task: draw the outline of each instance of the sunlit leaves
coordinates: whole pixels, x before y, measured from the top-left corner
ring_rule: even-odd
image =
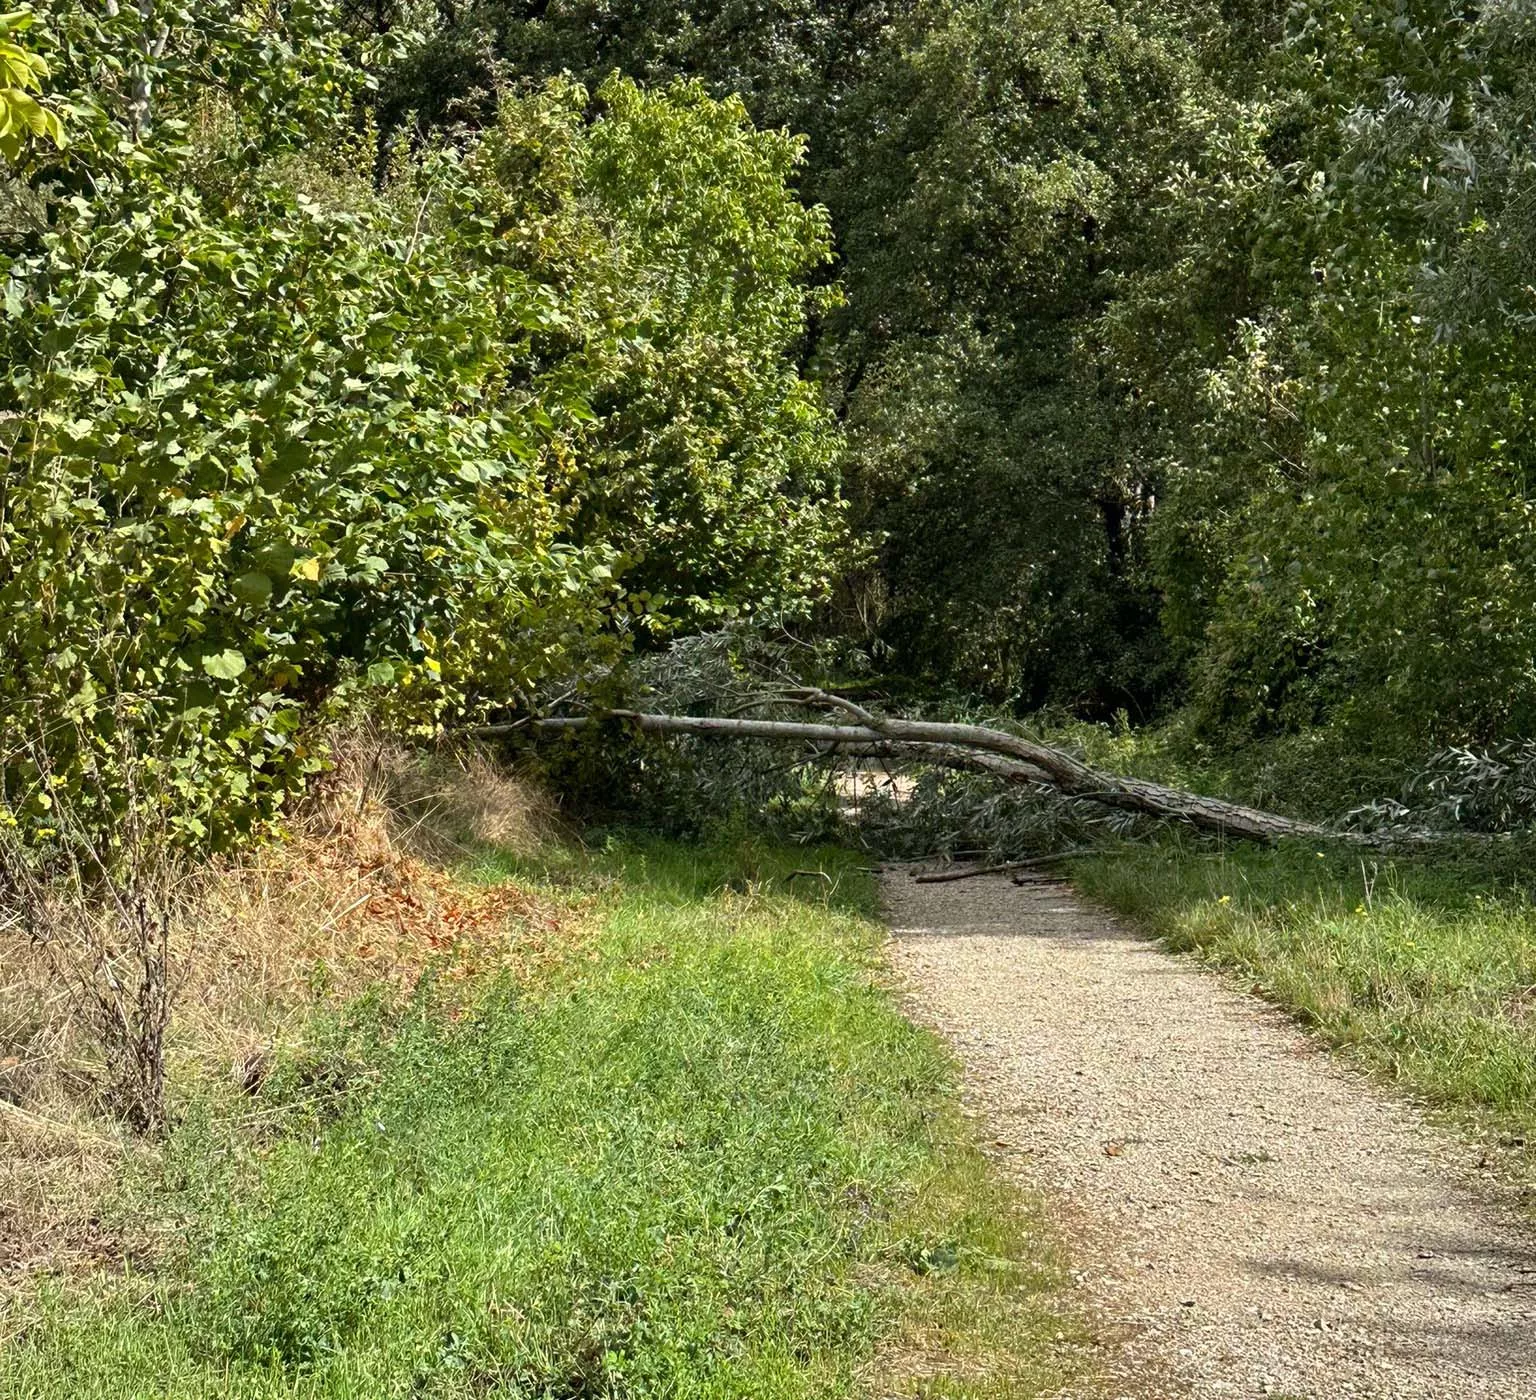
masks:
[[[689,91],[654,97],[614,84],[594,126],[576,88],[507,101],[492,131],[391,151],[357,145],[368,112],[347,103],[368,86],[325,5],[254,19],[242,5],[202,11],[156,10],[166,36],[146,46],[137,8],[89,16],[61,7],[50,37],[53,71],[81,128],[64,156],[28,154],[48,215],[0,244],[7,295],[1,322],[0,730],[11,756],[43,741],[48,772],[112,803],[117,729],[130,712],[163,751],[179,806],[172,823],[190,842],[227,844],[269,816],[318,763],[313,728],[363,711],[420,734],[521,699],[545,676],[597,651],[610,655],[637,618],[660,628],[715,611],[803,607],[823,590],[836,534],[827,416],[784,359],[806,311],[798,278],[826,254],[825,224],[787,192],[795,144],[751,131],[739,111]],[[1,802],[21,806],[42,775],[36,761],[3,759]],[[629,174],[662,154],[668,194],[651,203]],[[741,249],[762,250],[762,275],[742,275]],[[78,722],[52,723],[65,703]]]
[[[34,17],[27,10],[0,15],[0,155],[12,162],[17,160],[29,138],[41,138],[60,148],[66,143],[64,125],[58,113],[37,98],[49,71],[46,61],[11,38],[30,28]]]
[[[246,671],[246,661],[241,652],[233,648],[227,648],[219,652],[207,654],[202,659],[202,668],[210,677],[223,680],[235,680]]]

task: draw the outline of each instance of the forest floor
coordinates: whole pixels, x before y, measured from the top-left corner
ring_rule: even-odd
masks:
[[[1476,1152],[1325,1050],[1270,1004],[1124,928],[1050,881],[1017,886],[1000,877],[918,886],[905,871],[884,878],[891,961],[908,986],[914,1014],[946,1034],[964,1061],[970,1107],[985,1120],[999,1163],[1025,1186],[1053,1198],[1063,1227],[1073,1238],[1074,1281],[1112,1339],[1109,1395],[1142,1397],[1272,1395],[1311,1400],[1536,1397],[1536,1360],[1527,1344],[1536,1315],[1536,1240],[1511,1188],[1476,1170]]]

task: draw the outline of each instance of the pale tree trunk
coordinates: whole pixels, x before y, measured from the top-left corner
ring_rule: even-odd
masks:
[[[1150,782],[1104,773],[1061,750],[1000,730],[978,725],[886,718],[819,691],[802,694],[851,714],[851,723],[835,723],[665,714],[615,710],[596,715],[535,719],[514,724],[487,726],[472,732],[486,739],[520,731],[554,733],[582,728],[610,718],[647,733],[821,744],[843,754],[903,758],[990,774],[1009,782],[1048,786],[1067,797],[1149,816],[1184,822],[1198,829],[1265,844],[1289,837],[1317,838],[1332,834],[1320,825]]]

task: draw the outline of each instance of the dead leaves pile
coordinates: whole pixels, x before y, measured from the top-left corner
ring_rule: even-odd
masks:
[[[408,992],[430,966],[445,978],[464,979],[503,969],[533,969],[563,955],[565,942],[578,935],[575,907],[558,905],[512,882],[480,884],[427,861],[344,836],[321,842],[305,840],[276,868],[263,871],[263,899],[270,906],[265,916],[252,921],[257,929],[288,912],[309,914],[310,933],[286,952],[296,966],[308,966],[330,996],[353,996],[362,984],[384,982]]]

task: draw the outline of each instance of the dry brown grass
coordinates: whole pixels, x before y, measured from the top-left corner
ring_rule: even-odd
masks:
[[[528,787],[476,755],[425,762],[392,745],[354,741],[340,750],[335,770],[292,826],[287,840],[271,844],[212,883],[184,970],[177,1044],[228,1066],[280,1035],[294,1017],[307,1017],[317,1000],[344,1000],[379,982],[409,990],[429,962],[445,965],[449,975],[467,975],[524,954],[557,923],[555,911],[512,885],[474,886],[450,868],[479,842],[529,846],[541,838],[544,806]]]
[[[173,960],[176,1002],[166,1049],[173,1098],[201,1079],[254,1087],[274,1050],[293,1039],[319,1006],[343,1002],[378,984],[406,994],[430,963],[451,981],[504,965],[536,965],[569,936],[568,910],[508,883],[476,885],[451,867],[480,845],[531,849],[552,832],[556,814],[537,791],[475,752],[423,757],[363,733],[336,743],[334,769],[295,816],[284,838],[205,873],[194,905],[175,933]],[[74,1270],[114,1259],[122,1247],[99,1222],[99,1210],[130,1153],[150,1150],[103,1114],[99,1095],[105,1066],[90,1024],[41,951],[14,934],[0,940],[0,1289],[41,1271]]]

